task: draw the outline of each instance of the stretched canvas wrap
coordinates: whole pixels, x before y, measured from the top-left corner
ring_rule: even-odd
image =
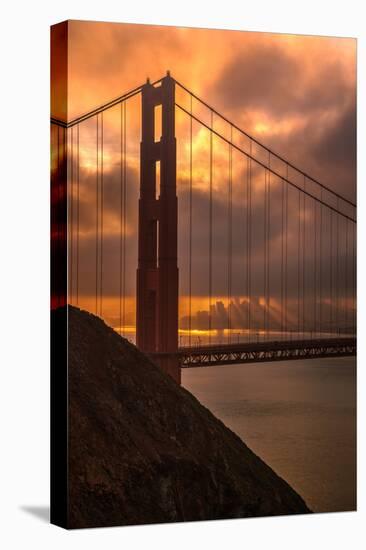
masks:
[[[356,39],[95,22],[67,21],[51,27],[51,341],[51,522],[66,528],[80,528],[344,511],[356,508]]]

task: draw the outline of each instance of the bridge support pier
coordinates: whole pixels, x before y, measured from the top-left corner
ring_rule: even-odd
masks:
[[[175,94],[175,83],[168,73],[159,86],[154,86],[147,82],[142,89],[142,137],[140,153],[140,182],[137,293],[136,341],[140,350],[149,354],[157,353],[168,354],[160,356],[156,361],[177,383],[181,382],[180,363],[177,355],[178,347],[178,277],[177,254],[177,224],[178,220],[176,186]],[[156,113],[156,106],[161,106],[161,122],[162,134],[159,141],[155,141]],[[160,162],[160,187],[157,180],[157,162]]]

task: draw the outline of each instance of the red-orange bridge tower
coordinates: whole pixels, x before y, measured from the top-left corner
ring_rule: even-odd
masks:
[[[142,88],[142,125],[139,214],[137,285],[137,346],[144,352],[157,354],[156,359],[161,366],[180,384],[180,367],[177,354],[178,348],[178,277],[177,254],[177,215],[175,112],[175,82],[169,74],[162,80],[160,85],[154,86],[148,81]],[[161,139],[155,142],[157,106],[161,106]]]

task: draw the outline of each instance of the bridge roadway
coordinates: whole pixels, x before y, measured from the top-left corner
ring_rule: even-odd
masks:
[[[151,359],[179,355],[181,368],[205,367],[221,365],[247,363],[320,358],[350,356],[356,355],[357,338],[351,337],[342,338],[324,338],[308,340],[290,340],[280,341],[222,344],[215,344],[200,346],[180,347],[177,354],[163,353],[149,353]]]

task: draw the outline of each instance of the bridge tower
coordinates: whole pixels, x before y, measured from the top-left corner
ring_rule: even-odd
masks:
[[[142,89],[142,138],[140,152],[140,185],[137,285],[137,305],[136,334],[137,345],[142,352],[158,354],[155,361],[180,384],[181,379],[180,367],[177,355],[178,347],[178,277],[177,254],[177,225],[176,162],[175,113],[175,83],[168,72],[159,85],[153,86],[148,80]],[[162,133],[159,141],[155,141],[157,106],[161,106],[161,125]],[[160,162],[160,178],[158,178],[157,166]]]

